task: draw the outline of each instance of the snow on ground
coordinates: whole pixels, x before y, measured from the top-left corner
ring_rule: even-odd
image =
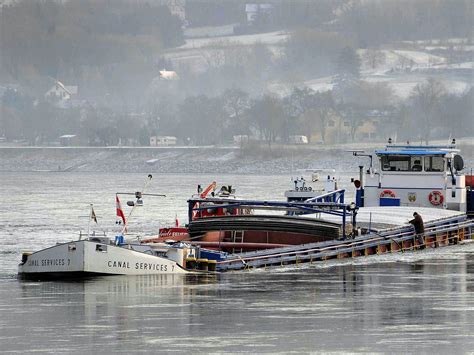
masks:
[[[210,47],[216,46],[235,45],[251,45],[257,43],[270,44],[274,45],[284,43],[288,38],[288,33],[283,31],[279,31],[275,32],[265,33],[246,35],[228,36],[223,36],[211,38],[205,38],[187,39],[185,44],[176,49],[190,49]]]
[[[418,66],[429,66],[429,65],[445,63],[446,62],[446,58],[434,55],[429,53],[417,51],[399,50],[394,50],[393,52],[398,55],[402,58],[405,58],[411,61]]]
[[[367,75],[367,73],[361,76],[362,80],[369,83],[386,83],[391,87],[395,95],[400,99],[405,99],[409,97],[416,86],[425,82],[428,77],[423,75],[408,72],[404,74],[396,74],[392,75],[386,74],[379,74]],[[466,81],[445,76],[436,78],[445,85],[447,92],[459,95],[465,93],[473,86],[468,77]],[[332,90],[334,86],[334,76],[326,77],[304,81],[302,84],[318,92]],[[281,96],[285,96],[290,94],[293,87],[298,86],[298,82],[286,85],[282,83],[273,83],[267,87],[272,92],[276,93]]]
[[[322,92],[326,91],[331,90],[334,88],[334,76],[327,76],[329,77],[325,77],[312,80],[305,81],[304,84],[313,90],[317,92]]]
[[[446,58],[422,50],[386,49],[378,51],[383,54],[383,59],[374,66],[370,65],[366,50],[357,50],[362,60],[361,79],[370,83],[384,82],[391,86],[395,93],[401,100],[409,97],[415,87],[424,82],[430,76],[434,76],[444,84],[448,92],[458,94],[465,92],[472,86],[472,81],[466,71],[473,70],[473,62],[447,64]],[[281,55],[281,46],[288,38],[289,34],[285,31],[277,31],[268,33],[232,36],[220,36],[209,38],[199,38],[187,39],[186,44],[166,54],[167,59],[171,60],[179,66],[184,65],[195,71],[203,71],[211,65],[219,65],[222,55],[222,48],[235,45],[251,45],[257,43],[266,44],[272,51],[275,58]],[[294,86],[305,85],[318,92],[332,90],[334,86],[334,76],[319,78],[310,78],[296,82],[272,82],[268,84],[268,90],[281,96],[285,96],[290,94]],[[437,45],[436,40],[428,43],[420,42],[417,46],[429,45]],[[449,43],[455,44],[464,44],[458,39],[453,39]],[[448,43],[444,41],[439,44]]]
[[[464,215],[464,213],[459,211],[446,210],[438,208],[411,206],[396,206],[391,207],[365,207],[359,208],[357,215],[357,222],[367,225],[372,225],[373,228],[378,230],[383,229],[396,227],[409,226],[408,221],[413,218],[413,212],[416,210],[422,217],[425,223],[433,222],[442,219],[446,219],[460,215]],[[341,221],[339,216],[323,215],[319,218],[337,223]],[[317,218],[318,214],[308,214],[301,217],[310,219]]]
[[[195,72],[201,72],[209,68],[209,66],[217,66],[222,65],[223,57],[222,50],[227,47],[236,46],[250,46],[257,43],[265,44],[272,54],[274,58],[278,58],[282,56],[282,50],[281,46],[288,38],[288,33],[281,31],[275,32],[247,35],[227,36],[223,36],[200,38],[191,38],[187,39],[185,44],[170,51],[164,55],[166,59],[171,61],[177,67],[186,67]]]
[[[384,82],[388,84],[399,98],[404,99],[410,96],[414,88],[418,85],[426,81],[427,77],[422,75],[406,74],[408,75],[386,76],[369,76],[363,79],[364,81],[372,83],[380,82]],[[456,94],[462,94],[469,90],[472,85],[470,83],[452,78],[446,77],[437,78],[446,88],[449,93]]]
[[[400,99],[405,99],[409,97],[416,86],[427,81],[428,76],[419,73],[406,72],[402,73],[384,74],[377,71],[371,73],[367,71],[361,74],[361,80],[370,83],[386,83],[391,87],[395,95]],[[445,75],[436,78],[445,85],[447,92],[459,95],[465,93],[472,87],[472,83],[468,77],[466,80],[459,79]],[[334,86],[334,76],[326,77],[304,81],[304,85],[318,92],[332,90]],[[279,93],[287,92],[291,92],[290,87],[286,87],[280,83],[279,85],[274,84],[268,88],[272,91],[277,89]],[[463,65],[459,65],[458,68],[472,68],[472,63],[463,63]]]
[[[366,58],[367,50],[359,50],[357,51],[361,59],[361,75],[369,75],[384,74],[389,71],[393,70],[400,66],[400,56],[394,52],[390,50],[379,50],[385,56],[385,60],[381,63],[379,63],[374,67],[371,66]]]
[[[208,158],[208,161],[213,162],[225,162],[230,161],[236,159],[236,153],[234,152],[229,152],[229,153],[218,156]]]
[[[432,68],[437,69],[474,69],[474,62],[470,61],[472,62],[457,63],[453,64],[441,64],[433,65]]]
[[[451,47],[443,46],[426,46],[425,45],[424,50],[430,51],[439,50],[446,50],[451,49],[455,51],[472,51],[474,50],[474,46],[472,45],[455,45]]]
[[[383,61],[379,63],[374,67],[371,66],[366,57],[367,51],[365,50],[359,50],[358,53],[362,59],[362,64],[361,73],[364,75],[376,75],[385,74],[389,72],[409,70],[409,71],[421,68],[430,68],[437,65],[446,64],[446,58],[434,55],[426,52],[405,50],[380,50],[379,52],[385,57]]]
[[[209,37],[228,36],[234,34],[234,27],[239,24],[229,24],[231,25],[213,26],[189,27],[184,29],[184,34],[185,38],[196,38]]]
[[[414,45],[412,44],[420,45],[427,44],[425,45],[446,44],[464,44],[468,43],[468,42],[467,38],[461,37],[460,38],[456,38],[438,39],[418,40],[414,41],[402,41],[402,43],[407,44]]]
[[[361,80],[371,83],[387,83],[393,90],[395,94],[401,99],[409,97],[415,87],[427,80],[429,74],[439,74],[435,77],[444,84],[448,92],[455,94],[461,94],[469,90],[472,85],[472,82],[469,77],[464,78],[451,76],[442,72],[445,70],[469,70],[474,68],[473,62],[469,62],[453,64],[447,64],[444,57],[433,55],[429,53],[419,51],[401,50],[381,50],[385,59],[380,62],[374,67],[370,65],[366,56],[367,50],[359,50],[358,53],[362,59],[361,76]],[[307,80],[302,83],[316,91],[323,91],[332,90],[334,86],[334,76]],[[268,89],[277,90],[281,93],[290,90],[280,83],[279,85],[274,84]]]

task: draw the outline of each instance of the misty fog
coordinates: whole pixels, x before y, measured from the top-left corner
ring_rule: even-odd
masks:
[[[318,0],[219,1],[215,0],[0,0],[0,146],[134,146],[167,145],[190,146],[239,146],[241,155],[274,147],[303,143],[309,146],[354,143],[380,143],[391,137],[397,141],[426,141],[473,136],[473,3],[468,0]]]

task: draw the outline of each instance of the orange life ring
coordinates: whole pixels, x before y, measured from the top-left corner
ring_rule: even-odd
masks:
[[[380,194],[380,198],[382,198],[389,197],[394,198],[396,197],[395,193],[391,190],[385,189],[387,190],[383,190]]]
[[[432,205],[437,206],[442,204],[444,200],[444,198],[443,194],[439,191],[432,191],[429,195],[428,197],[429,201]]]

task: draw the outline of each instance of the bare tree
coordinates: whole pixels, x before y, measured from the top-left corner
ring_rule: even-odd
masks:
[[[446,89],[442,83],[430,77],[425,83],[418,84],[414,89],[411,96],[413,107],[418,113],[420,118],[420,123],[418,126],[418,132],[421,138],[425,139],[427,143],[431,137],[431,131],[434,125],[436,124],[437,112],[439,112],[440,99],[446,94]]]
[[[340,91],[339,95],[343,102],[347,104],[351,104],[370,109],[380,109],[392,105],[396,99],[392,88],[386,83],[381,82],[371,83],[363,81],[357,81],[346,87]]]
[[[185,139],[189,138],[196,144],[213,144],[222,143],[225,137],[222,135],[225,118],[225,112],[222,106],[220,99],[216,98],[210,98],[204,95],[186,98],[179,107],[178,114],[180,118],[180,122],[181,128],[180,133],[181,137]]]
[[[250,106],[250,102],[249,95],[245,92],[239,89],[233,88],[225,91],[222,96],[223,107],[227,114],[227,126],[233,134],[250,134],[249,129],[246,123],[247,112]]]
[[[317,105],[316,109],[318,114],[320,133],[321,131],[321,138],[324,143],[326,136],[326,127],[328,126],[328,122],[332,112],[333,112],[335,105],[334,99],[330,90],[325,92],[317,93]]]
[[[359,78],[360,74],[360,67],[361,65],[359,56],[354,48],[347,46],[340,51],[336,61],[338,73],[347,74],[351,75],[356,78]]]
[[[287,116],[286,129],[288,137],[291,131],[296,133],[297,129],[294,128],[301,124],[302,131],[307,137],[309,142],[311,142],[311,138],[315,128],[315,113],[312,111],[315,109],[316,97],[316,92],[308,87],[301,88],[295,87],[290,95],[284,100],[285,109]]]
[[[285,117],[285,113],[281,101],[266,94],[262,99],[253,101],[249,111],[251,122],[260,133],[262,138],[268,143],[269,147],[271,147],[271,145],[281,133]]]
[[[385,64],[386,60],[386,55],[383,51],[374,49],[367,49],[364,54],[364,60],[366,61],[370,68],[375,69],[377,66]]]
[[[362,126],[365,122],[366,118],[363,111],[357,106],[353,104],[341,104],[338,109],[339,114],[343,120],[349,124],[351,140],[354,141],[358,128]]]

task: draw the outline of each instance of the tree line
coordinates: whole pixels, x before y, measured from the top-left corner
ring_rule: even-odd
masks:
[[[365,48],[378,46],[396,41],[408,41],[457,38],[472,38],[472,29],[474,6],[472,0],[452,0],[448,1],[442,0],[394,0],[374,1],[354,1],[351,6],[344,11],[335,25],[341,33],[353,38],[356,42],[358,47]]]
[[[473,17],[473,3],[469,0],[383,0],[363,0],[293,0],[289,1],[273,0],[263,1],[273,5],[270,19],[263,18],[255,24],[258,30],[271,30],[275,28],[288,28],[293,30],[304,27],[315,29],[338,31],[355,40],[360,47],[377,46],[391,41],[462,37],[467,38],[471,36]],[[187,20],[191,26],[206,26],[245,23],[245,7],[248,1],[244,0],[223,1],[207,0],[187,0],[186,5]]]
[[[356,49],[369,45],[373,47],[392,41],[470,36],[472,3],[466,0],[370,1],[322,0],[267,1],[274,4],[273,21],[259,24],[262,29],[291,28],[286,42],[270,45],[256,43],[252,45],[232,44],[224,39],[202,50],[195,49],[205,62],[198,71],[172,63],[166,55],[166,50],[184,43],[180,20],[165,6],[152,5],[150,1],[103,0],[63,1],[18,1],[0,10],[0,83],[15,83],[1,98],[0,135],[10,139],[23,139],[32,144],[55,140],[60,134],[78,133],[83,139],[83,144],[114,145],[119,143],[148,144],[150,135],[175,135],[185,144],[221,144],[231,142],[234,135],[254,135],[270,144],[278,140],[287,141],[289,136],[299,134],[311,137],[316,131],[324,142],[330,117],[342,117],[350,131],[346,140],[354,140],[363,122],[370,119],[369,112],[374,110],[391,114],[389,127],[379,126],[381,132],[395,131],[399,137],[410,134],[425,135],[428,139],[450,131],[472,133],[472,90],[461,95],[448,94],[442,84],[434,80],[418,85],[408,100],[398,101],[388,85],[369,83],[360,80],[361,61]],[[245,21],[245,1],[188,0],[186,4],[187,20],[196,25],[213,25]],[[45,100],[44,94],[55,80],[79,87],[80,97],[88,103],[64,110]],[[300,86],[287,93],[287,88],[306,79],[333,76],[334,91],[322,93]],[[370,48],[364,54],[364,61],[374,69],[385,61],[382,51]],[[156,80],[159,69],[177,70],[180,80],[171,82]],[[270,86],[282,83],[283,89],[268,90]],[[277,91],[278,95],[264,94]]]
[[[375,123],[380,140],[391,136],[400,140],[419,138],[427,141],[448,136],[468,136],[474,134],[474,124],[472,118],[474,93],[473,89],[458,95],[448,93],[442,83],[434,79],[429,79],[415,87],[409,98],[401,101],[397,99],[389,86],[385,84],[357,81],[341,90],[317,92],[307,87],[295,87],[287,97],[281,97],[267,94],[252,98],[244,91],[237,89],[230,89],[215,98],[202,95],[189,97],[177,106],[174,112],[163,117],[160,123],[163,134],[175,135],[183,141],[189,140],[195,144],[222,144],[232,142],[232,137],[236,135],[252,136],[269,144],[277,142],[287,143],[291,135],[305,135],[311,144],[311,138],[317,134],[321,142],[327,142],[327,131],[331,121],[342,120],[347,128],[348,134],[339,138],[339,143],[354,142],[358,131],[367,121]]]
[[[474,134],[474,127],[472,117],[473,89],[460,95],[449,94],[441,82],[430,79],[415,87],[410,97],[402,101],[395,101],[391,88],[384,84],[358,81],[340,90],[317,92],[307,87],[295,87],[288,96],[282,97],[266,94],[254,97],[239,88],[229,89],[217,96],[198,95],[185,97],[181,102],[172,103],[173,97],[162,96],[149,111],[139,114],[131,112],[118,112],[105,108],[89,107],[62,109],[47,101],[40,101],[9,89],[2,97],[0,130],[7,140],[24,140],[33,146],[55,141],[63,134],[77,134],[84,145],[149,145],[150,136],[177,136],[179,144],[208,145],[233,144],[235,135],[265,142],[270,146],[276,142],[287,143],[291,135],[306,135],[310,141],[316,134],[322,142],[327,142],[327,131],[331,121],[342,120],[348,132],[345,136],[340,136],[336,142],[341,143],[355,141],[357,132],[365,122],[371,121],[376,124],[380,139],[395,135],[399,140],[419,138],[427,140],[449,136],[468,136]],[[377,117],[374,121],[374,111]]]

